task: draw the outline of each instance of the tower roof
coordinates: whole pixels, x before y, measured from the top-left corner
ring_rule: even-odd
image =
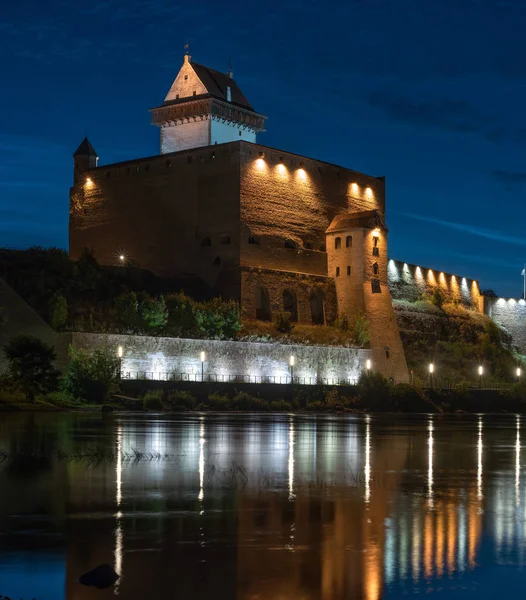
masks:
[[[73,156],[98,156],[97,153],[90,142],[86,136],[75,152]]]
[[[254,110],[234,80],[229,75],[190,61],[190,64],[210,95],[211,96],[220,100],[229,101],[248,110]],[[227,88],[229,87],[231,91],[231,101],[227,96]]]

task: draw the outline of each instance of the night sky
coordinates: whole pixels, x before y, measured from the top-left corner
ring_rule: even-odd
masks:
[[[258,136],[259,142],[386,178],[390,257],[479,279],[482,287],[509,297],[522,294],[521,268],[526,259],[526,163],[526,40],[526,3],[503,0],[358,0],[327,3],[285,0],[271,3],[153,0],[99,0],[79,2],[52,0],[15,0],[3,3],[0,24],[0,245],[20,248],[35,245],[67,247],[68,194],[72,179],[72,154],[86,133],[104,164],[156,154],[159,150],[159,130],[151,126],[148,109],[161,104],[181,65],[187,38],[193,60],[225,72],[230,56],[236,80],[256,110],[268,116],[267,132]]]

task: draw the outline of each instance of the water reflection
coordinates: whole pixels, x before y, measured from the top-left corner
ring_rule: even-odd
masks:
[[[0,415],[0,448],[11,456],[0,467],[0,499],[0,584],[0,594],[48,599],[89,600],[95,592],[75,583],[81,573],[101,563],[111,563],[122,577],[112,590],[97,593],[133,599],[175,597],[253,600],[288,599],[323,600],[396,598],[407,594],[462,589],[467,596],[492,598],[505,583],[510,597],[515,583],[519,589],[526,537],[526,511],[521,474],[521,420],[517,417],[408,418],[378,417],[235,416],[201,415],[175,417],[68,415]],[[505,581],[479,583],[491,565],[508,565]],[[52,564],[56,578],[39,576]],[[33,571],[31,582],[19,574]]]

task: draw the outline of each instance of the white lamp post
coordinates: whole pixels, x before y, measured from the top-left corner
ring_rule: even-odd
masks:
[[[371,370],[372,364],[371,360],[369,359],[367,359],[366,364],[366,370],[369,371]]]
[[[429,367],[430,386],[432,389],[433,385],[433,380],[434,368],[434,364],[430,362]]]
[[[482,365],[479,365],[478,369],[479,377],[479,385],[481,389],[482,387],[482,378],[484,370]]]
[[[122,346],[118,346],[117,353],[117,355],[119,359],[119,380],[122,376],[122,362],[123,352],[123,348]]]
[[[289,359],[290,371],[291,379],[291,383],[293,383],[294,371],[295,359],[294,355],[291,355]]]
[[[202,381],[204,381],[204,364],[206,357],[206,353],[203,351],[201,351],[200,356],[200,358],[202,366]]]

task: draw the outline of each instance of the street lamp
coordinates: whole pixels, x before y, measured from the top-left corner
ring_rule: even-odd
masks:
[[[367,359],[366,364],[366,370],[368,371],[372,370],[371,369],[372,364],[370,359]]]
[[[117,355],[119,359],[119,380],[122,376],[122,362],[123,352],[123,348],[122,346],[118,346],[117,353]]]
[[[293,383],[294,371],[295,359],[294,355],[291,355],[289,359],[291,381],[291,383]]]
[[[484,370],[482,365],[481,364],[478,368],[479,378],[479,385],[481,389],[482,387],[482,378]]]
[[[202,366],[202,379],[200,380],[204,381],[204,364],[206,357],[206,353],[203,351],[201,351],[200,356],[200,358]]]
[[[517,367],[516,372],[517,380],[520,381],[521,375],[522,374],[521,369],[520,367]]]
[[[433,382],[434,364],[430,362],[429,367],[430,385],[431,389],[433,386]]]

